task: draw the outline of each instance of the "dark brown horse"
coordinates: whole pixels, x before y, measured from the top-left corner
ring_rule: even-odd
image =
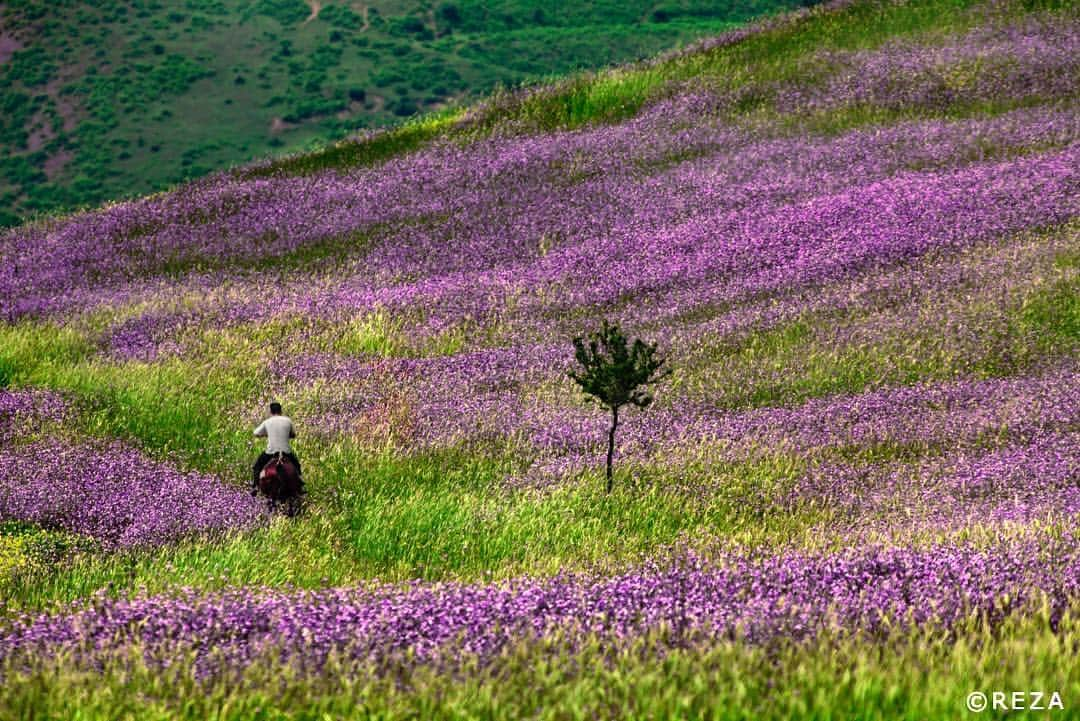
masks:
[[[269,507],[271,512],[276,511],[279,504],[283,505],[286,515],[295,516],[300,510],[302,490],[300,479],[294,464],[282,454],[280,452],[264,466],[259,477],[259,489],[269,500]]]

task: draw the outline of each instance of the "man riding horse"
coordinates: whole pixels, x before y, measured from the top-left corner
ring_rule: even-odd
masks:
[[[257,494],[260,486],[259,482],[261,473],[268,463],[280,457],[293,465],[300,483],[300,492],[304,493],[304,487],[299,460],[293,452],[289,440],[297,437],[291,419],[283,415],[280,403],[272,402],[269,407],[271,416],[262,422],[254,431],[255,437],[267,437],[266,451],[260,454],[254,465],[252,495]]]

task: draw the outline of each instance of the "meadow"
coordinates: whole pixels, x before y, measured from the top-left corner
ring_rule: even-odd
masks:
[[[987,710],[992,718],[1074,717],[1080,701],[1080,355],[1080,21],[1071,3],[961,0],[847,0],[764,20],[646,62],[510,92],[317,150],[218,173],[159,194],[22,226],[0,238],[0,718],[455,718],[964,719],[969,692],[1057,692],[1062,709]],[[650,409],[626,414],[617,441],[614,492],[604,492],[607,417],[571,381],[573,341],[605,319],[658,345],[673,369]],[[311,503],[300,519],[272,516],[245,488],[259,444],[250,435],[273,399],[296,421]]]

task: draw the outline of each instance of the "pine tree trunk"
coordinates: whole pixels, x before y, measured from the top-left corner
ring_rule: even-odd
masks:
[[[605,486],[608,494],[612,491],[612,469],[614,446],[615,435],[618,422],[618,407],[612,407],[612,424],[609,433],[609,441],[607,457],[606,476],[607,485]]]

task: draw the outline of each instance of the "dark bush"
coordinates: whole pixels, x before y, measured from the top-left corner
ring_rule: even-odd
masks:
[[[414,37],[419,40],[425,41],[434,39],[434,35],[421,18],[414,16],[407,16],[403,18],[396,18],[391,21],[389,30],[391,34],[401,37],[408,36]]]
[[[437,9],[437,18],[449,25],[454,26],[460,25],[462,21],[461,11],[456,5],[449,3],[444,3]]]
[[[394,103],[393,108],[393,114],[400,117],[405,117],[413,115],[417,113],[419,108],[416,102],[410,98],[404,97]]]
[[[336,66],[340,63],[342,53],[342,49],[328,45],[320,45],[310,54],[309,67],[314,70],[324,71]]]
[[[5,80],[17,80],[30,87],[42,85],[49,81],[57,68],[44,48],[35,45],[15,52],[4,66],[0,67],[0,73],[6,76]]]
[[[286,121],[296,123],[312,117],[331,114],[345,109],[345,104],[341,99],[335,98],[313,97],[307,97],[294,100],[293,110],[282,118]]]
[[[651,15],[652,21],[658,23],[665,23],[674,19],[680,15],[682,11],[678,6],[662,6],[661,7],[654,9]]]

